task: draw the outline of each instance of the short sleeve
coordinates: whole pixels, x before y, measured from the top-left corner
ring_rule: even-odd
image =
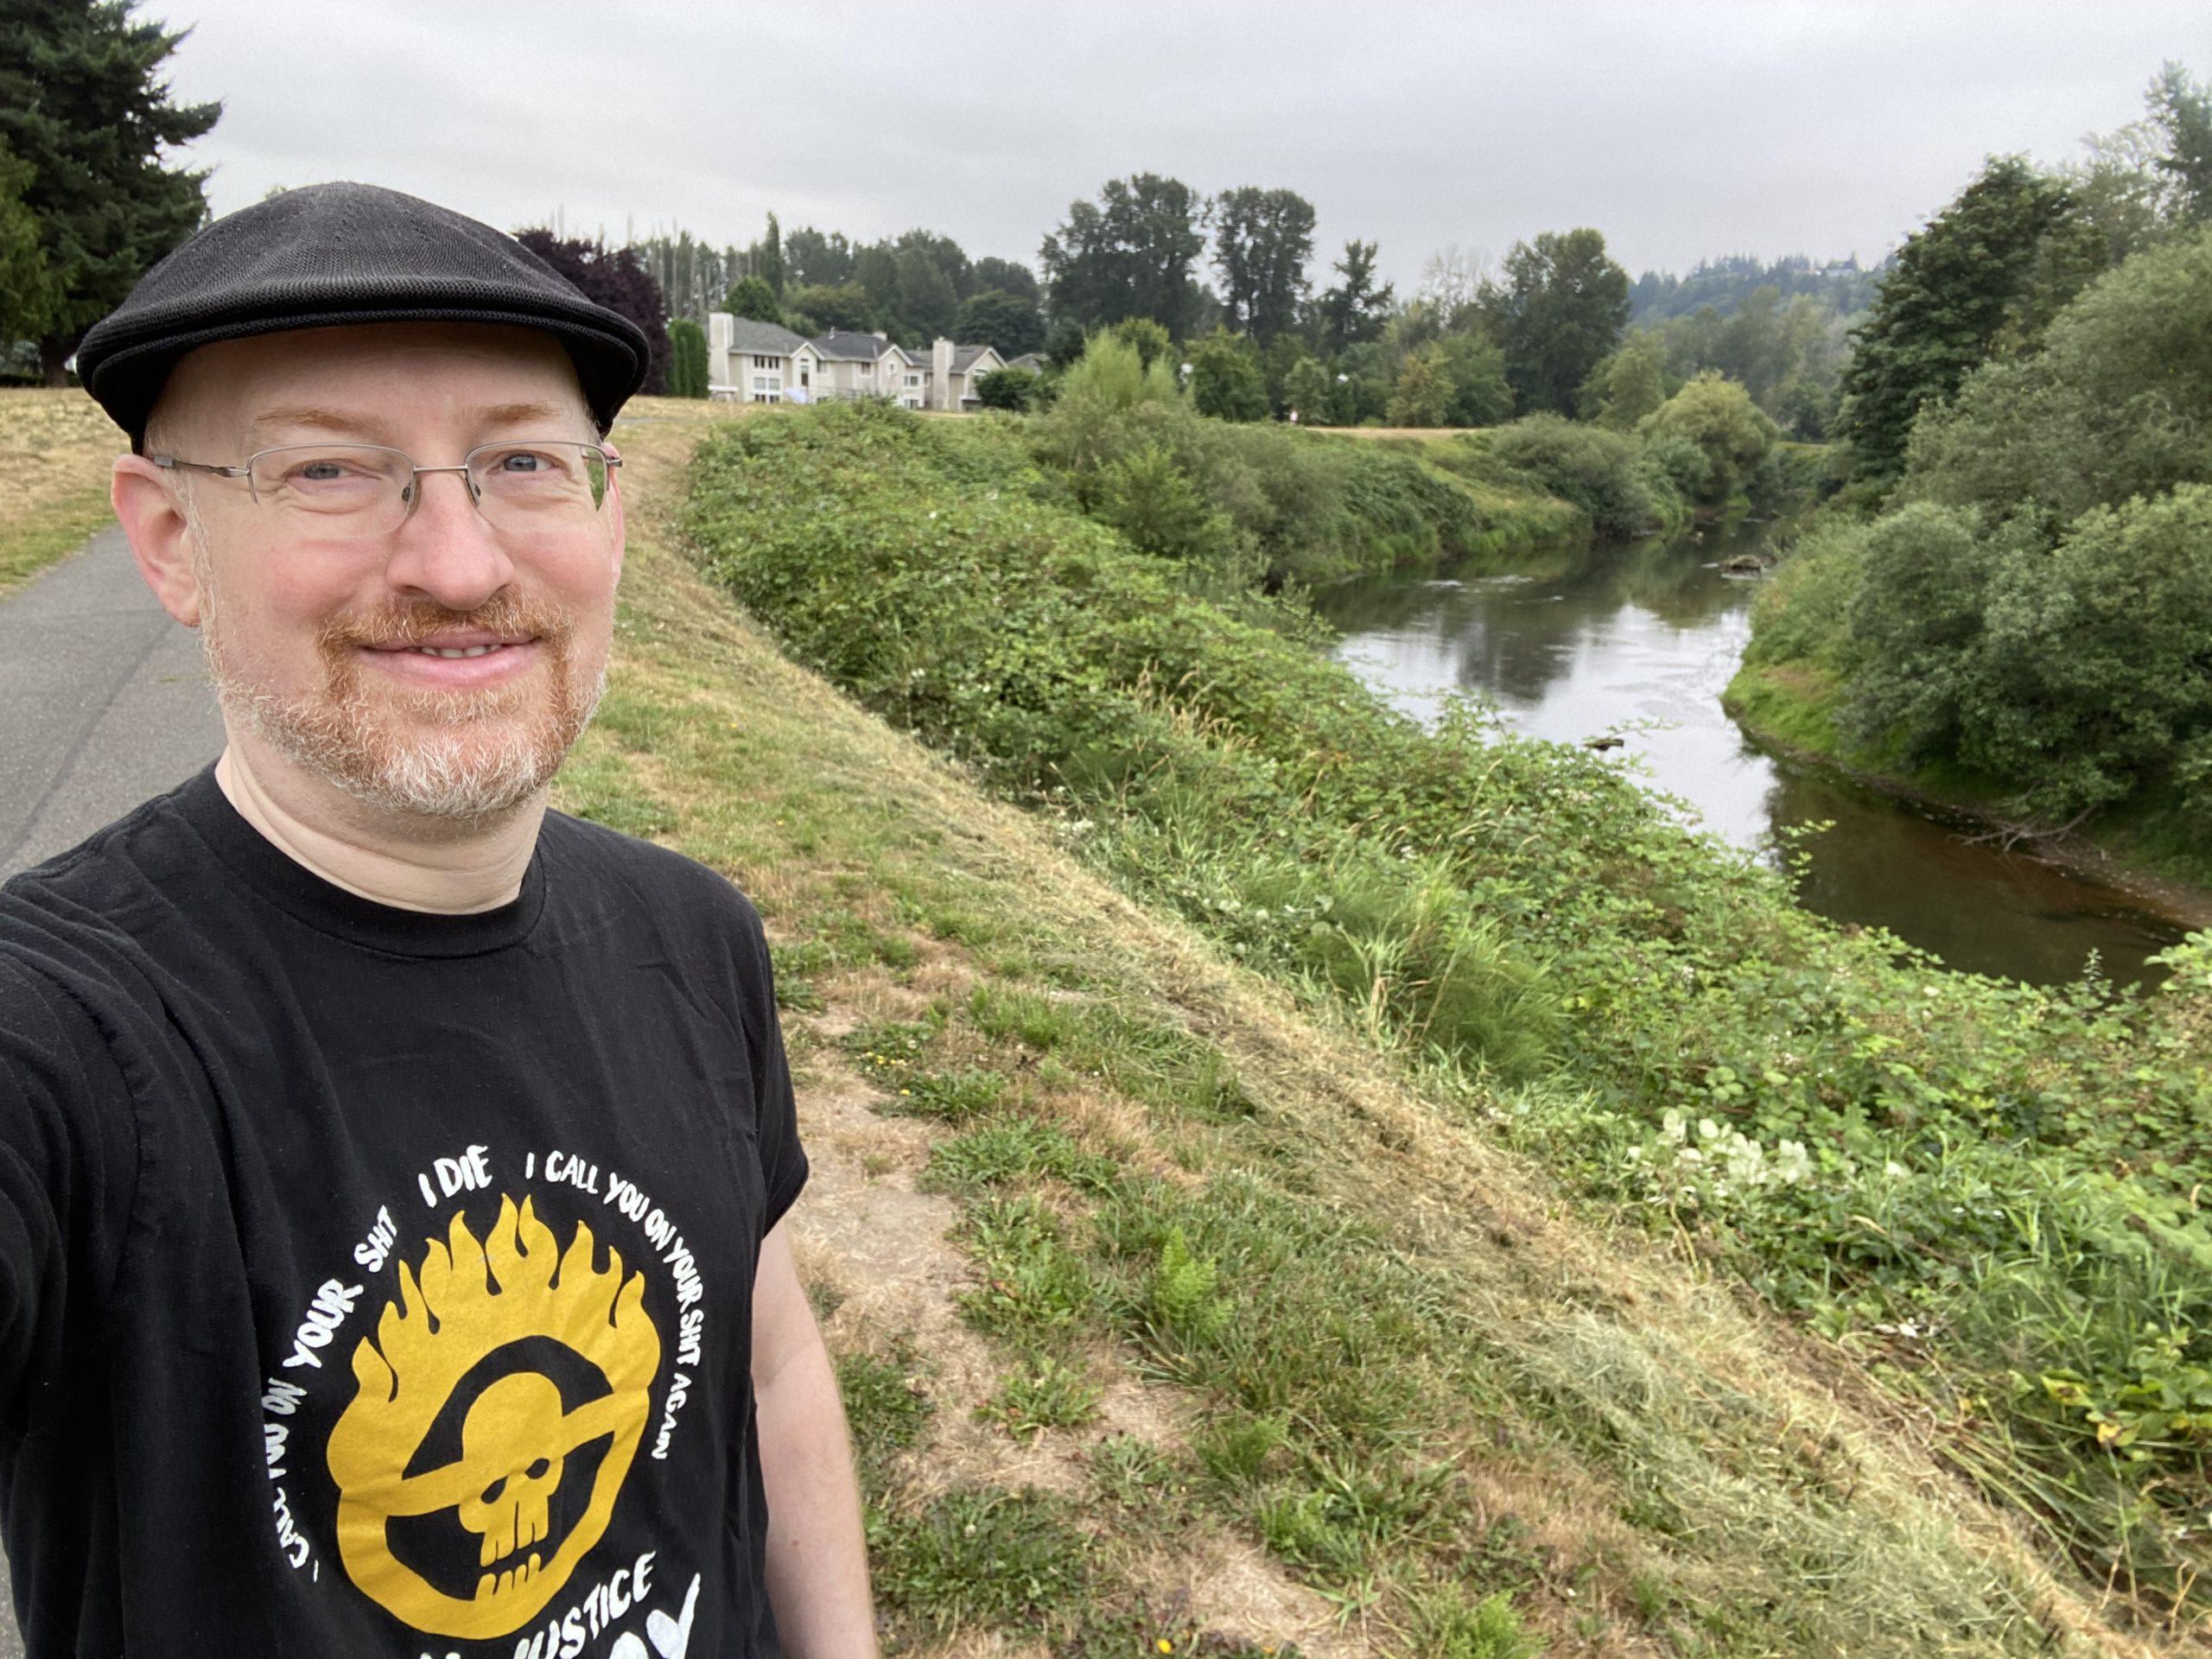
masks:
[[[755,908],[740,894],[746,941],[737,957],[744,1027],[753,1048],[756,1141],[766,1199],[762,1236],[781,1221],[804,1187],[810,1169],[798,1130],[794,1093],[782,1035],[773,982],[773,969],[764,928]]]
[[[116,1185],[107,1177],[128,1153],[103,1145],[100,1127],[130,1116],[118,1070],[91,1020],[55,986],[0,953],[0,1419],[14,1419],[35,1389],[59,1376],[63,1366],[67,1310],[73,1296],[92,1294],[107,1281],[99,1263],[90,1259],[117,1231],[104,1213]]]

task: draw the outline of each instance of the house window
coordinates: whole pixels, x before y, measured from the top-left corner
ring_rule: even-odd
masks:
[[[908,372],[905,378],[905,385],[911,390],[919,388],[922,384],[922,376],[918,372]]]
[[[773,356],[755,354],[753,359],[753,365],[756,368],[767,369],[773,369],[779,366],[780,359]]]
[[[757,392],[781,391],[781,376],[757,373],[753,376],[753,389]]]

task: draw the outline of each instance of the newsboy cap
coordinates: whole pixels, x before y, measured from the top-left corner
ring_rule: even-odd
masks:
[[[287,330],[396,321],[509,323],[542,329],[560,339],[575,364],[587,404],[602,435],[646,378],[650,353],[645,332],[623,315],[595,302],[513,238],[451,210],[391,189],[353,181],[295,188],[219,219],[185,241],[145,274],[121,305],[86,333],[77,351],[77,372],[88,391],[141,449],[145,424],[171,367],[188,352],[217,341]]]

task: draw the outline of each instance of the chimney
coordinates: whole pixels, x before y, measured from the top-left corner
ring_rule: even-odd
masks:
[[[935,407],[943,410],[957,410],[959,406],[951,387],[951,375],[955,346],[947,337],[938,336],[932,342],[931,358],[931,400]]]

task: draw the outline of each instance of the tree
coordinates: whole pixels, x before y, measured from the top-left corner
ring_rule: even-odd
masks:
[[[1428,428],[1443,426],[1453,389],[1440,344],[1433,343],[1405,357],[1386,416],[1390,425],[1412,428]]]
[[[836,285],[794,287],[785,291],[785,315],[804,317],[819,330],[867,332],[875,327],[876,311],[864,291],[855,283]]]
[[[673,397],[705,398],[709,391],[709,352],[705,334],[697,324],[687,318],[678,318],[669,323],[670,353],[666,392]]]
[[[1332,377],[1325,365],[1310,356],[1300,359],[1292,369],[1285,383],[1285,399],[1290,410],[1302,425],[1327,424],[1332,418]]]
[[[2148,97],[2151,120],[2164,139],[2164,152],[2154,165],[2171,182],[2177,217],[2185,223],[2212,218],[2212,91],[2196,83],[2182,64],[2168,61],[2152,83]]]
[[[2069,213],[2069,193],[2018,156],[1993,158],[1961,194],[1902,247],[1867,321],[1853,333],[1853,352],[1842,376],[1844,400],[1837,422],[1859,475],[1885,490],[1898,476],[1913,422],[1923,407],[1950,397],[1968,372],[1989,355],[2034,267],[2042,242]]]
[[[1577,392],[1594,366],[1613,349],[1627,323],[1630,309],[1628,275],[1608,256],[1602,234],[1586,226],[1563,233],[1546,232],[1513,247],[1503,264],[1503,283],[1488,285],[1483,302],[1503,351],[1516,409],[1572,414]]]
[[[35,339],[45,331],[54,304],[52,286],[41,245],[37,218],[21,199],[31,181],[32,170],[0,143],[0,354],[5,354],[16,341]]]
[[[1141,365],[1147,371],[1156,362],[1166,359],[1173,350],[1173,342],[1164,327],[1149,318],[1135,317],[1120,321],[1104,332],[1128,344],[1137,352]]]
[[[929,249],[916,245],[900,248],[895,257],[895,285],[892,309],[895,322],[901,329],[930,340],[950,332],[959,303],[952,282]]]
[[[960,304],[954,329],[956,338],[963,342],[988,342],[1007,359],[1039,350],[1045,340],[1044,323],[1034,299],[1020,297],[1000,289],[989,289],[978,291]]]
[[[1657,331],[1635,328],[1618,349],[1597,365],[1578,395],[1579,411],[1583,418],[1617,431],[1630,431],[1665,402],[1668,396],[1663,367],[1663,348]]]
[[[734,316],[769,323],[780,324],[783,321],[783,310],[776,295],[766,280],[757,275],[749,275],[743,278],[729,290],[724,300],[723,309]]]
[[[516,232],[517,240],[581,289],[587,297],[630,319],[644,332],[649,344],[650,361],[645,391],[651,395],[667,389],[671,353],[667,312],[661,289],[632,248],[613,252],[596,238],[563,238],[542,226]]]
[[[988,255],[975,261],[972,270],[973,290],[977,293],[995,289],[1036,305],[1041,300],[1041,291],[1034,273],[1026,264]]]
[[[66,384],[66,364],[86,329],[118,304],[148,269],[206,221],[205,171],[169,169],[163,152],[206,134],[221,116],[220,102],[177,106],[158,71],[187,33],[132,19],[130,0],[8,0],[0,10],[0,141],[29,172],[16,198],[35,220],[48,289],[39,353],[48,385]]]
[[[850,281],[854,270],[854,250],[842,232],[824,233],[811,227],[801,227],[782,240],[786,286],[795,283],[812,287],[836,286]]]
[[[1269,414],[1264,375],[1247,339],[1217,330],[1189,346],[1190,391],[1193,404],[1201,414],[1230,422],[1264,421]]]
[[[1503,353],[1495,342],[1478,329],[1445,335],[1434,345],[1451,389],[1442,423],[1456,427],[1479,427],[1497,424],[1508,417],[1513,407],[1511,389],[1506,376]]]
[[[1214,203],[1215,264],[1223,278],[1223,301],[1231,327],[1265,346],[1292,327],[1308,285],[1305,270],[1311,257],[1315,211],[1308,200],[1289,190],[1243,187],[1223,192]]]
[[[1177,338],[1185,338],[1196,322],[1202,299],[1191,270],[1205,247],[1197,197],[1188,186],[1173,179],[1143,174],[1109,181],[1101,189],[1099,203],[1079,200],[1071,203],[1066,221],[1045,238],[1040,251],[1052,315],[1088,330],[1130,317],[1151,318]]]
[[[1393,284],[1376,285],[1373,279],[1377,243],[1354,239],[1345,243],[1344,257],[1332,264],[1340,281],[1322,293],[1318,304],[1323,349],[1332,356],[1341,353],[1351,344],[1375,338],[1380,333],[1394,297]]]
[[[1641,422],[1638,430],[1649,441],[1681,440],[1695,446],[1702,458],[1701,475],[1691,491],[1697,499],[1709,503],[1725,501],[1738,491],[1766,457],[1778,435],[1773,422],[1758,409],[1743,386],[1710,370],[1694,377],[1676,394]]]
[[[786,267],[777,216],[772,212],[767,214],[764,237],[747,250],[749,274],[764,283],[772,296],[779,299],[786,282]]]

